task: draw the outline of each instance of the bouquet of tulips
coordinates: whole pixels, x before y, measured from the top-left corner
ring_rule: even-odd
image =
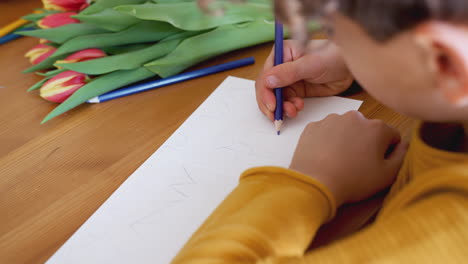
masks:
[[[223,15],[207,15],[199,9],[196,0],[42,0],[44,4],[42,12],[28,15],[22,18],[35,23],[37,29],[20,34],[40,38],[40,43],[25,54],[33,65],[23,72],[35,72],[45,78],[33,86],[28,91],[39,90],[41,97],[51,102],[60,103],[43,121],[43,123],[99,95],[148,78],[155,77],[165,78],[176,74],[200,62],[230,51],[274,40],[274,23],[270,0],[248,0],[242,5],[232,3],[226,0],[218,0],[210,7],[214,10],[222,10]]]

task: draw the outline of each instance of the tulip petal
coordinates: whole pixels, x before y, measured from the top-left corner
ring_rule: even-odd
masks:
[[[58,13],[49,15],[42,19],[37,22],[38,26],[43,29],[54,28],[69,24],[73,24],[80,23],[80,20],[70,17],[78,14],[74,12],[65,12],[63,13]]]
[[[80,11],[84,9],[89,6],[90,1],[88,0],[42,0],[45,9],[49,10],[68,11]]]
[[[51,94],[49,95],[41,93],[41,97],[47,100],[48,101],[56,103],[61,103],[65,101],[68,98],[75,92],[85,84],[80,84],[82,85],[74,85],[67,87],[62,88],[64,89],[54,91],[54,94]]]
[[[44,44],[39,44],[34,47],[25,54],[25,57],[29,58],[30,62],[34,65],[36,65],[40,63],[50,57],[57,49],[54,47]]]
[[[55,117],[62,114],[94,97],[119,88],[129,84],[149,78],[154,76],[155,74],[142,67],[137,69],[119,71],[104,75],[97,78],[87,84],[77,91],[63,103],[57,107],[45,117],[41,124],[43,124]]]
[[[45,99],[52,102],[60,103],[64,101],[69,97],[77,90],[86,84],[88,79],[88,76],[84,74],[72,71],[67,71],[57,75],[49,80],[41,87],[40,92],[40,96]]]
[[[85,49],[77,52],[69,56],[62,60],[58,60],[55,64],[68,63],[72,63],[81,62],[94,59],[101,58],[106,56],[105,52],[99,49],[93,48],[89,49]]]
[[[45,53],[33,60],[30,62],[34,65],[36,65],[42,62],[51,56],[55,51],[56,50],[51,50]]]

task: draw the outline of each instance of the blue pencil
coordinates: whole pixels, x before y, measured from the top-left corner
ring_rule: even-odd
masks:
[[[283,63],[283,39],[284,37],[283,26],[277,19],[275,22],[275,43],[274,64],[275,66],[279,65]],[[276,98],[275,120],[274,122],[276,130],[278,135],[280,135],[283,122],[283,88],[277,88],[274,90]]]
[[[22,28],[24,29],[20,29],[12,33],[6,35],[2,37],[0,37],[0,45],[3,44],[7,43],[16,39],[23,37],[22,35],[14,34],[17,32],[22,31],[26,31],[34,29],[32,28]]]
[[[177,83],[184,81],[193,79],[197,78],[240,67],[250,65],[255,63],[255,59],[253,57],[249,57],[243,59],[230,62],[209,67],[202,69],[184,73],[170,77],[157,80],[146,83],[134,85],[119,89],[93,98],[87,101],[89,103],[99,103],[122,97],[150,90]]]
[[[17,35],[12,33],[12,34],[5,35],[5,36],[0,38],[0,44],[4,44],[14,40],[22,37],[21,35]]]

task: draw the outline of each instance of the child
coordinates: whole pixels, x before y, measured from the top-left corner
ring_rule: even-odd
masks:
[[[288,43],[284,52],[289,63],[274,68],[270,57],[257,83],[257,98],[261,111],[271,118],[275,102],[271,88],[287,86],[285,108],[287,116],[293,117],[304,107],[301,97],[329,95],[339,93],[348,87],[352,79],[348,71],[373,96],[389,107],[424,121],[416,127],[405,161],[401,167],[407,148],[396,130],[379,121],[367,119],[357,112],[329,116],[323,121],[312,123],[303,132],[289,169],[266,167],[248,170],[241,177],[239,185],[212,214],[186,244],[173,263],[434,263],[465,263],[468,258],[466,247],[468,237],[468,0],[350,0],[334,1],[286,0],[277,11],[282,12],[282,19],[298,34],[305,23],[303,17],[320,14],[333,32],[330,38],[333,43],[307,54],[302,53],[297,42]],[[366,199],[391,184],[396,179],[376,220],[365,228],[322,248],[306,251],[319,227],[333,218],[337,207],[342,204]]]

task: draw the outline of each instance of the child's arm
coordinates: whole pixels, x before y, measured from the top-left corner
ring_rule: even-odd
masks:
[[[250,219],[243,219],[240,215],[231,219],[237,224],[210,218],[179,255],[173,264],[281,264],[345,263],[350,264],[381,263],[465,263],[468,256],[466,249],[468,230],[466,223],[468,208],[467,189],[464,194],[455,189],[451,191],[442,186],[446,192],[434,192],[427,196],[419,197],[415,203],[394,212],[367,228],[345,239],[336,242],[326,247],[302,254],[308,245],[307,239],[311,238],[326,214],[325,203],[320,204],[311,196],[312,201],[307,208],[289,207],[284,205],[289,199],[278,197],[265,203],[282,201],[284,212],[283,216],[276,218],[268,212],[264,219],[269,218],[269,222],[260,224]],[[324,201],[315,190],[317,201]],[[266,211],[258,210],[258,218]],[[219,227],[210,227],[208,225],[218,223]],[[297,210],[303,210],[305,214],[299,214]],[[253,226],[245,223],[252,221]]]
[[[449,187],[442,183],[439,188],[420,196],[415,196],[412,202],[389,212],[382,217],[378,218],[376,222],[367,228],[347,238],[320,249],[313,251],[302,257],[290,262],[282,262],[278,260],[272,260],[265,263],[286,263],[290,264],[321,263],[347,263],[351,264],[380,263],[465,263],[468,258],[466,247],[468,240],[468,228],[466,222],[468,218],[468,201],[467,197],[468,191],[466,176],[462,176],[462,181],[466,183],[464,189],[459,186]],[[413,183],[413,187],[417,185],[422,186],[426,184],[425,180]],[[414,190],[407,189],[407,194],[411,194]],[[437,177],[445,177],[450,176],[441,174]]]
[[[285,169],[266,167],[249,170],[242,176],[239,185],[207,220],[192,237],[172,264],[193,263],[255,263],[272,256],[300,256],[304,253],[318,228],[326,221],[332,217],[335,211],[334,200],[325,187],[310,177]]]
[[[207,220],[192,237],[173,262],[174,264],[199,263],[258,263],[269,258],[284,257],[302,257],[313,238],[318,228],[333,217],[336,207],[345,202],[360,200],[368,197],[390,184],[397,172],[406,151],[401,143],[393,152],[386,155],[390,146],[399,142],[399,134],[379,121],[365,119],[362,115],[356,112],[351,112],[342,116],[332,115],[322,121],[309,124],[301,137],[291,165],[292,170],[273,168],[260,168],[248,171],[242,177],[239,185]]]

